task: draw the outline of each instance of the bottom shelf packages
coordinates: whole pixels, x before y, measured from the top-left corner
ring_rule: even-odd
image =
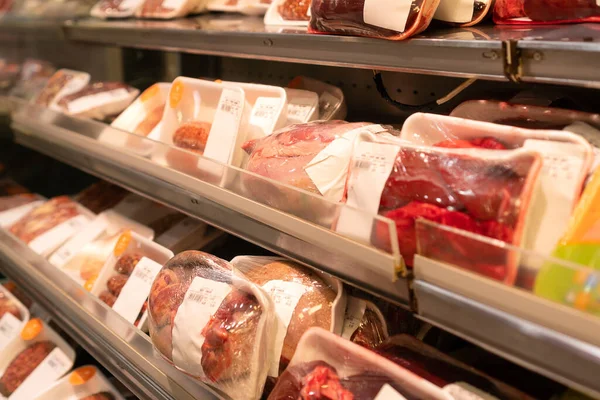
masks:
[[[0,229],[0,271],[29,293],[33,300],[46,308],[51,317],[72,337],[115,376],[139,397],[145,399],[202,399],[221,398],[218,394],[208,387],[200,385],[155,355],[149,337],[115,313],[73,281],[17,239]]]

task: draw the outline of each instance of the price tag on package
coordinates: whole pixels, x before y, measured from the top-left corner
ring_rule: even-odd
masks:
[[[296,96],[288,94],[288,101],[287,114],[288,124],[305,123],[313,119],[312,116],[316,113],[318,114],[319,99],[315,93],[310,93],[305,96],[300,95]]]
[[[71,359],[66,355],[62,349],[56,346],[50,353],[13,393],[10,397],[12,399],[34,399],[39,393],[41,388],[49,386],[68,371],[71,367],[73,363]]]
[[[263,132],[264,136],[270,135],[273,131],[280,113],[282,100],[281,98],[265,97],[258,97],[252,110],[250,118],[250,124],[260,128]]]
[[[76,235],[71,238],[54,253],[49,259],[50,263],[57,267],[62,267],[87,244],[91,242],[100,236],[104,232],[108,225],[108,222],[104,216],[100,215],[89,224]]]
[[[160,264],[146,257],[142,257],[136,265],[131,275],[123,287],[119,295],[112,308],[132,324],[136,321],[150,292],[153,281],[160,271],[162,267]]]
[[[239,129],[240,122],[245,100],[245,96],[243,90],[235,88],[224,88],[221,95],[206,144],[204,152],[204,156],[222,163],[228,164],[233,153]],[[200,160],[199,167],[204,167],[204,163]]]
[[[89,219],[83,215],[78,215],[58,225],[32,240],[29,244],[29,247],[37,253],[45,256],[52,252],[66,240],[75,234],[83,228],[89,223]]]
[[[20,320],[12,314],[7,311],[0,319],[0,349],[2,349],[19,334],[23,324],[23,321]]]
[[[346,339],[350,340],[355,331],[359,328],[366,310],[366,301],[353,297],[348,297],[347,302],[344,320],[344,323],[341,336]]]

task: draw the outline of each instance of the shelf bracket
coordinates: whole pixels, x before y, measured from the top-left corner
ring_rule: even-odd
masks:
[[[517,45],[519,42],[512,40],[507,40],[502,42],[503,58],[503,68],[505,76],[512,82],[518,83],[521,81],[522,71],[522,67],[521,52]]]

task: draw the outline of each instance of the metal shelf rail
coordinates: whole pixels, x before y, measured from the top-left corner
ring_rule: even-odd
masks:
[[[62,272],[35,253],[25,244],[4,230],[0,230],[0,270],[30,295],[34,301],[41,305],[66,333],[70,335],[96,359],[140,398],[162,400],[173,399],[218,399],[223,397],[211,389],[196,382],[155,355],[149,337],[136,328],[86,291]]]

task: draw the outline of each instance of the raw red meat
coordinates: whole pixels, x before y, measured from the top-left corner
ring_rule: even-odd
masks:
[[[337,400],[353,400],[354,398],[353,394],[346,390],[341,383],[339,378],[331,368],[324,366],[317,366],[314,370],[305,376],[302,380],[303,386],[300,392],[301,400],[316,400],[320,399]]]
[[[476,138],[471,140],[445,140],[434,145],[435,147],[452,148],[481,148],[499,150],[505,150],[508,148],[499,141],[494,138],[488,137],[484,137],[480,138]]]

